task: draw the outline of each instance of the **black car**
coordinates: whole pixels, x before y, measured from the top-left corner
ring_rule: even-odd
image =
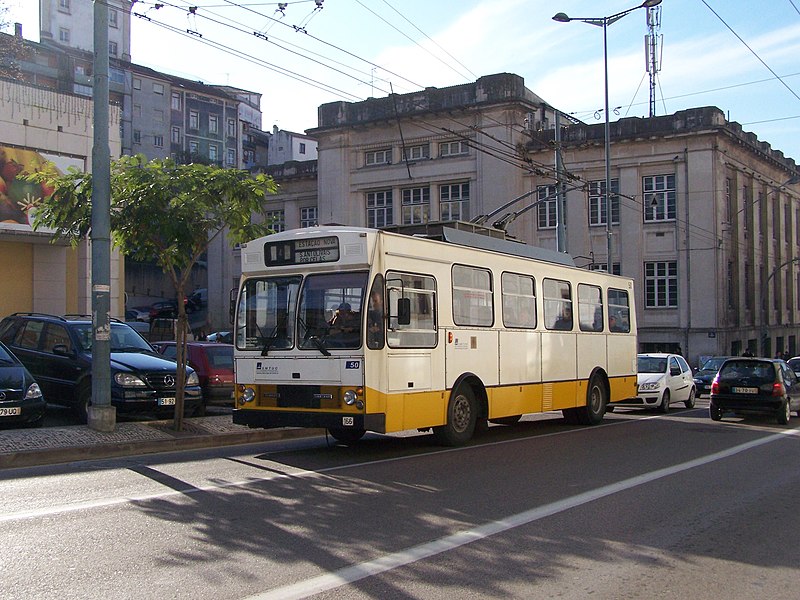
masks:
[[[80,417],[86,421],[88,407],[91,402],[92,348],[93,334],[91,318],[86,316],[70,316],[62,317],[38,313],[15,313],[0,321],[0,339],[11,349],[39,383],[48,402],[74,407]],[[112,320],[110,333],[111,367],[111,403],[119,413],[143,412],[159,414],[173,414],[176,396],[177,364],[159,355],[141,335],[121,321]],[[187,368],[185,392],[185,410],[189,415],[202,405],[202,395],[198,377],[194,370]]]
[[[30,373],[14,354],[4,345],[0,342],[0,426],[21,424],[33,427],[41,426],[44,420],[46,405],[44,398],[39,386]]]
[[[709,409],[711,420],[720,421],[727,411],[737,414],[759,414],[774,415],[779,424],[787,424],[793,411],[800,417],[800,380],[786,362],[780,359],[754,358],[737,357],[726,360],[722,365],[712,385]]]
[[[728,359],[734,357],[730,356],[712,356],[705,361],[699,370],[694,373],[693,378],[696,388],[697,398],[706,395],[710,395],[712,382],[722,364]]]

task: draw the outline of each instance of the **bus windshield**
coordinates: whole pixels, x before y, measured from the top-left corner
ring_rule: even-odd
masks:
[[[358,348],[361,344],[362,305],[367,281],[367,272],[339,273],[312,275],[307,276],[302,289],[299,303],[298,326],[298,345],[301,349],[322,350],[329,348]]]
[[[294,329],[296,317],[296,304],[301,281],[301,276],[250,279],[245,282],[240,294],[236,338],[236,347],[245,350],[261,350],[265,356],[271,349],[291,349],[294,343]]]

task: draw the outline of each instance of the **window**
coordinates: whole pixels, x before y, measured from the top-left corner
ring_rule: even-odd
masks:
[[[469,220],[470,216],[469,206],[470,198],[470,186],[469,182],[455,184],[443,185],[439,187],[440,195],[440,217],[442,221],[455,220]]]
[[[66,44],[70,43],[70,30],[66,28],[59,28],[59,42]]]
[[[73,87],[73,91],[75,94],[82,95],[88,97],[92,97],[92,87],[87,85],[75,84]]]
[[[608,265],[606,261],[602,263],[591,263],[589,266],[589,270],[594,271],[604,272],[608,272]],[[612,274],[619,275],[621,274],[621,268],[619,262],[612,262]]]
[[[536,312],[535,279],[530,276],[511,273],[503,273],[501,279],[503,322],[506,327],[536,328]]]
[[[366,195],[367,226],[373,228],[379,228],[393,224],[392,189],[369,192]]]
[[[181,131],[179,127],[172,127],[171,130],[171,142],[177,144],[179,144],[181,140]]]
[[[643,190],[644,208],[645,214],[644,218],[645,222],[650,222],[672,220],[676,219],[676,200],[675,175],[660,175],[643,177]]]
[[[59,0],[58,9],[60,12],[64,12],[69,13],[70,11],[70,0]]]
[[[538,201],[537,215],[538,229],[552,229],[556,227],[557,223],[556,186],[554,185],[537,186],[537,203]]]
[[[153,85],[153,93],[159,95],[163,95],[164,93],[164,88],[163,84],[154,82]]]
[[[108,48],[109,56],[117,57],[117,51],[118,47],[117,42],[113,41],[109,41],[108,46]]]
[[[236,137],[236,120],[234,119],[228,119],[227,122],[227,136],[230,137]]]
[[[392,272],[386,273],[386,281],[388,320],[388,331],[387,342],[390,347],[435,347],[437,342],[436,305],[436,290],[434,278],[422,275]],[[397,307],[403,303],[409,307],[409,322],[400,325],[397,313]]]
[[[108,7],[108,16],[109,26],[112,28],[118,28],[118,14],[115,9]]]
[[[584,284],[578,284],[578,292],[579,326],[582,331],[602,331],[604,327],[602,295],[600,287]]]
[[[163,136],[161,135],[155,135],[154,138],[154,146],[157,147],[163,147]]]
[[[226,163],[228,166],[232,166],[236,164],[236,153],[235,149],[229,148],[226,153]]]
[[[141,134],[140,130],[133,130],[132,137],[133,135],[133,143],[140,144],[141,142]]]
[[[630,332],[630,304],[628,292],[624,290],[609,288],[607,294],[608,294],[609,330],[612,332],[622,332],[626,333]]]
[[[163,123],[164,121],[164,111],[160,109],[154,109],[153,114],[153,118],[154,122],[159,123]]]
[[[743,205],[741,211],[743,216],[742,217],[743,229],[748,230],[750,226],[750,220],[751,204],[752,190],[746,183],[742,189],[742,199]]]
[[[423,144],[408,147],[404,149],[404,160],[409,160],[407,161],[426,159],[430,158],[430,144]]]
[[[208,156],[211,161],[217,161],[218,157],[218,148],[216,144],[210,144],[208,150]]]
[[[139,78],[133,78],[133,83],[132,81],[133,89],[138,90],[142,89],[141,88],[141,79]]]
[[[284,210],[277,210],[273,211],[267,211],[265,217],[266,215],[266,222],[268,223],[271,230],[276,233],[280,232],[285,231],[285,214]]]
[[[605,194],[606,183],[605,180],[589,182],[589,222],[590,226],[607,225],[607,206]],[[611,202],[612,224],[620,224],[619,179],[612,179],[610,182],[611,188],[610,198]]]
[[[645,278],[645,308],[668,308],[677,307],[677,261],[644,262]]]
[[[300,144],[299,142],[299,154],[304,155],[306,154],[306,144],[301,142]]]
[[[197,155],[199,151],[199,143],[193,140],[189,142],[189,148],[190,154],[195,155]]]
[[[173,92],[171,95],[171,106],[172,110],[181,110],[181,97],[179,93]]]
[[[453,318],[456,325],[473,326],[491,326],[493,322],[493,293],[491,272],[485,269],[460,265],[454,265],[452,269]]]
[[[543,279],[544,321],[545,327],[550,330],[572,330],[573,326],[571,284],[566,281],[550,279]]]
[[[430,216],[430,187],[422,187],[402,189],[402,220],[403,224],[413,224],[428,223]]]
[[[303,228],[312,227],[318,225],[317,207],[306,207],[300,209],[300,227]]]
[[[133,104],[133,116],[139,118],[137,117],[141,117],[142,112],[141,109],[141,105],[137,104]]]
[[[365,166],[370,166],[386,164],[391,164],[392,152],[391,148],[385,149],[365,152]]]
[[[209,115],[209,133],[215,133],[215,135],[218,131],[218,116],[216,115]]]
[[[110,81],[114,83],[123,84],[125,83],[125,74],[122,70],[114,68],[109,68]]]
[[[458,141],[443,142],[439,144],[439,153],[440,157],[459,156],[467,155],[469,152],[469,147],[466,141]]]
[[[734,213],[733,206],[733,200],[732,196],[733,182],[731,178],[726,178],[725,183],[725,202],[726,220],[729,224],[731,221]]]
[[[199,113],[193,110],[189,110],[189,128],[193,130],[199,130]]]

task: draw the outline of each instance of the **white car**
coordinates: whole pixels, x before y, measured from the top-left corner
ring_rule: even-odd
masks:
[[[672,403],[681,402],[688,408],[693,408],[695,404],[696,389],[694,384],[692,371],[685,359],[681,355],[662,353],[650,353],[637,355],[637,378],[638,392],[636,397],[609,404],[609,410],[618,407],[658,408],[662,412],[668,412]]]

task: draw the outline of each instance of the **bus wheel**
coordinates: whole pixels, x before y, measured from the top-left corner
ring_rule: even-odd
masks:
[[[507,425],[514,425],[518,423],[523,415],[513,415],[511,416],[503,417],[492,419],[489,421],[494,424]]]
[[[606,411],[608,401],[608,397],[606,389],[601,377],[595,375],[590,378],[587,393],[586,405],[576,410],[575,415],[579,424],[586,425],[595,425],[601,422]]]
[[[353,444],[361,439],[365,434],[365,429],[360,429],[331,428],[327,431],[334,439],[345,444]]]
[[[451,395],[447,410],[447,420],[445,425],[432,428],[438,444],[450,446],[459,446],[467,442],[473,435],[477,419],[477,404],[470,386],[461,386]]]

